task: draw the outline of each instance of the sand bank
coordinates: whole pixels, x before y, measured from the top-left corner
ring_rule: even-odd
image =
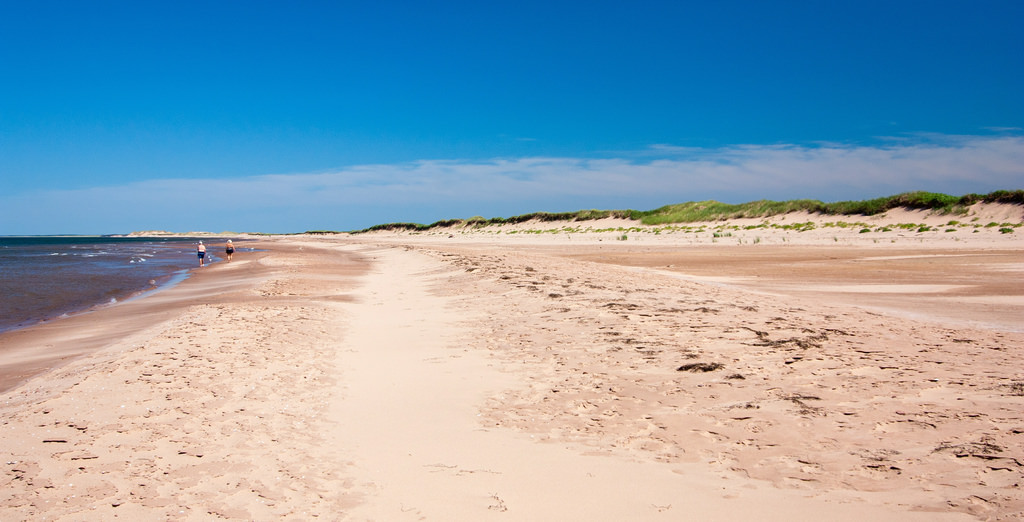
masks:
[[[3,473],[2,519],[275,519],[280,517],[364,520],[681,520],[819,520],[928,520],[1015,519],[1024,514],[1020,483],[1024,474],[1024,335],[1011,314],[985,320],[984,306],[1021,307],[1018,247],[1003,235],[955,244],[788,245],[770,252],[768,241],[740,246],[671,247],[663,233],[656,244],[547,234],[529,240],[491,236],[395,234],[273,240],[264,251],[215,265],[173,289],[124,305],[0,337],[8,382],[45,370],[1,396]],[[953,323],[945,318],[962,307],[978,314]],[[873,309],[864,297],[897,297]],[[39,356],[42,345],[61,354],[62,360]],[[943,298],[931,311],[918,305]]]

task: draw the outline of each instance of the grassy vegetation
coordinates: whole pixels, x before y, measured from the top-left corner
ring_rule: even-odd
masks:
[[[970,205],[981,202],[1024,204],[1024,190],[1011,191],[997,191],[986,195],[970,194],[963,196],[952,196],[939,193],[913,192],[863,201],[848,201],[825,203],[815,200],[796,200],[780,202],[765,200],[733,205],[712,201],[693,202],[666,206],[646,212],[633,212],[631,217],[649,225],[725,220],[730,219],[767,217],[801,211],[820,214],[849,216],[854,215],[877,215],[892,209],[903,208],[915,210],[931,210],[953,214],[963,214]]]
[[[378,225],[352,233],[379,231],[426,231],[437,228],[464,226],[479,228],[491,225],[515,224],[534,220],[542,222],[565,221],[586,221],[607,218],[620,218],[637,220],[646,225],[658,225],[721,221],[739,218],[762,218],[802,211],[810,213],[841,216],[876,215],[894,209],[930,210],[947,214],[964,215],[970,205],[981,202],[1024,205],[1024,190],[1007,191],[1003,190],[982,195],[974,194],[959,196],[917,191],[864,201],[846,201],[829,203],[813,200],[770,201],[762,200],[739,204],[728,204],[711,200],[670,205],[647,211],[625,210],[598,210],[594,209],[559,213],[538,212],[505,218],[500,217],[486,218],[477,216],[467,219],[449,219],[426,225],[415,223],[392,223]],[[812,223],[785,225],[798,231],[815,228]],[[309,231],[318,234],[335,233],[328,231]],[[565,228],[563,232],[571,232],[575,229]],[[957,221],[950,221],[950,225],[961,224]],[[853,223],[858,226],[867,226],[863,223]],[[852,226],[845,223],[834,226]]]
[[[670,223],[682,223],[703,222],[743,218],[753,218],[784,214],[797,211],[818,212],[822,203],[817,201],[809,200],[797,200],[782,202],[763,200],[740,204],[730,204],[710,200],[698,202],[692,202],[665,206],[660,208],[645,212],[631,211],[631,217],[638,220],[647,225],[654,225]]]

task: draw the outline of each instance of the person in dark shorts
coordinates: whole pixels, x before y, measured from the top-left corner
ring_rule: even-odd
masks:
[[[200,266],[203,267],[204,265],[204,261],[206,252],[206,248],[204,244],[200,241],[197,246],[197,254]]]
[[[231,261],[234,251],[234,246],[231,240],[227,240],[227,241],[225,250],[226,254],[227,261]]]

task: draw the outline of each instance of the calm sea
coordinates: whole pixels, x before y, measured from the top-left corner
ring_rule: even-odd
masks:
[[[194,247],[199,239],[181,238],[168,239],[93,237],[0,237],[0,332],[23,327],[124,300],[184,279],[190,270],[199,267]],[[207,263],[218,261],[223,256],[219,247],[224,241],[213,238],[202,238],[208,245]]]

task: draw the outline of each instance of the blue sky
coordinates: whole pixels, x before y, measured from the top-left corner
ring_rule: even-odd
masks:
[[[735,203],[759,199],[859,200],[917,189],[958,194],[1024,187],[1024,1],[962,1],[482,2],[27,2],[0,0],[0,234],[117,233],[137,230],[294,232],[315,229],[349,230],[380,223],[602,208],[647,208],[708,198]]]

